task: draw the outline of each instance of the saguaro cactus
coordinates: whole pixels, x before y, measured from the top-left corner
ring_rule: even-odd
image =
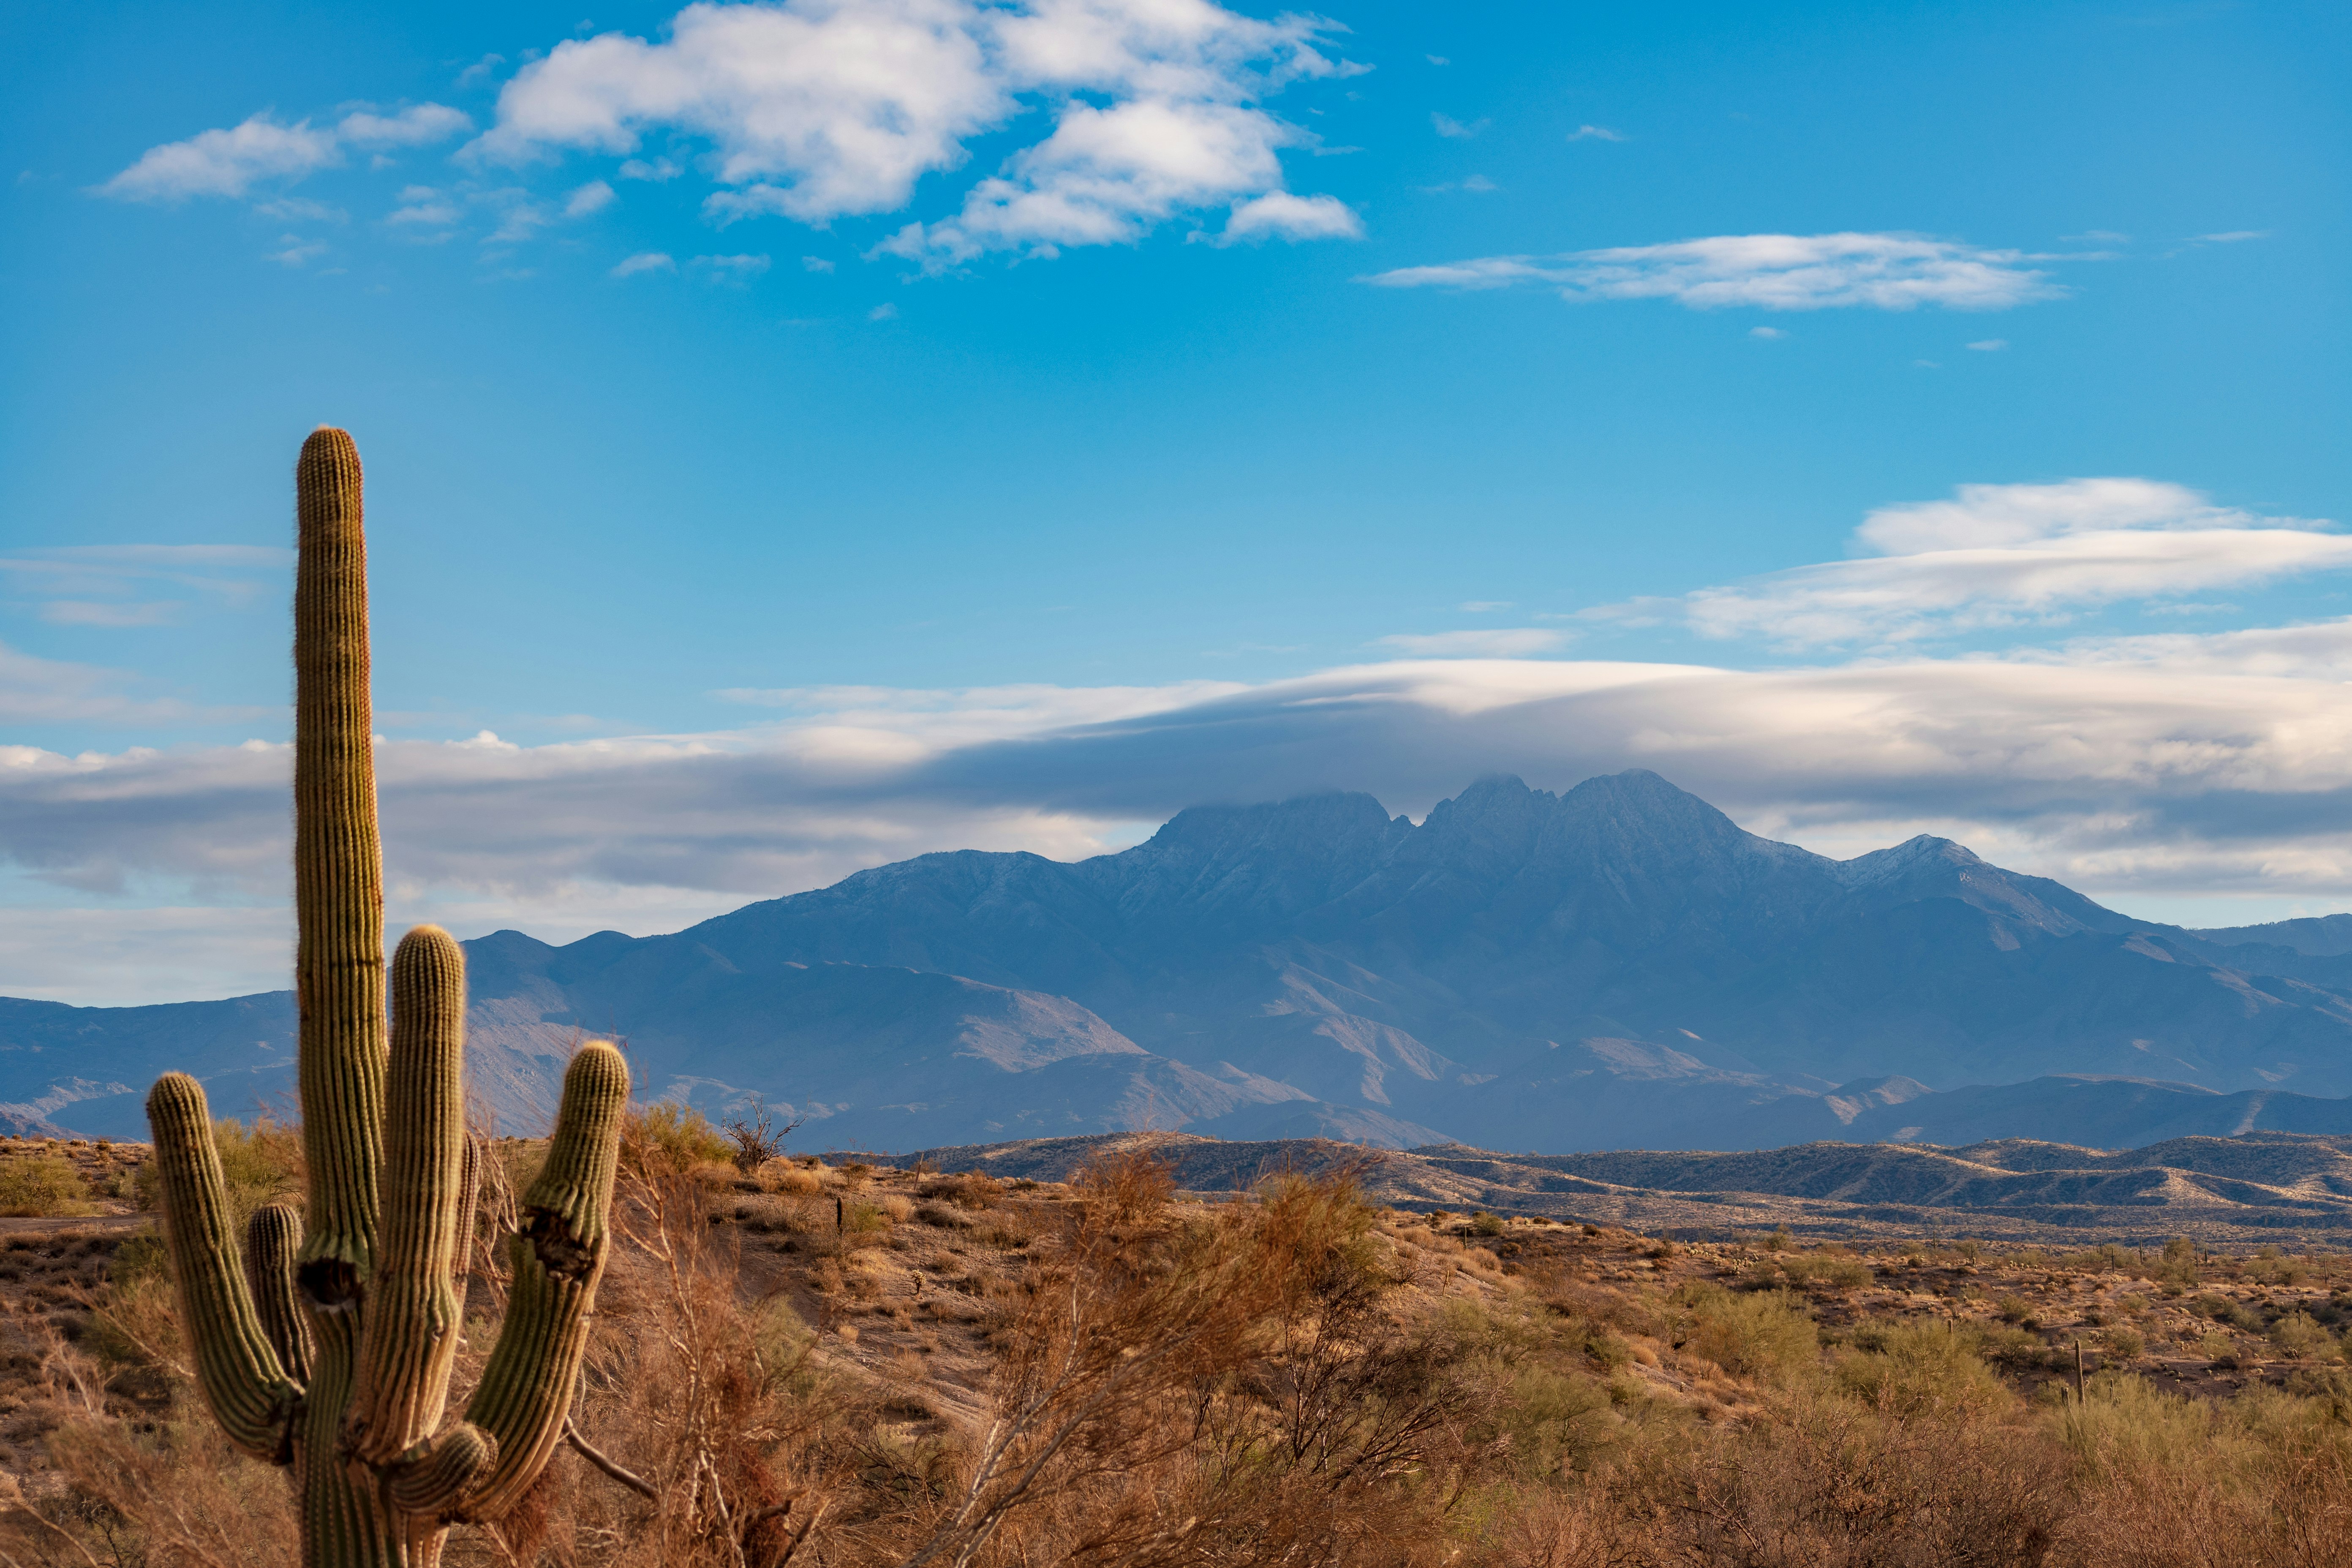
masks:
[[[460,1421],[441,1426],[462,1321],[461,1279],[476,1174],[462,1115],[464,959],[457,942],[432,925],[408,931],[391,962],[388,1047],[380,864],[373,759],[361,464],[349,434],[322,426],[305,442],[298,466],[296,848],[300,1096],[309,1179],[306,1215],[275,1203],[253,1215],[240,1256],[203,1089],[184,1073],[159,1079],[148,1100],[182,1319],[205,1397],[226,1435],[250,1455],[290,1467],[308,1568],[431,1568],[453,1522],[498,1518],[531,1486],[562,1434],[609,1242],[608,1220],[629,1078],[619,1052],[603,1041],[582,1047],[568,1068],[550,1157],[521,1204],[522,1230],[511,1240],[512,1292],[501,1334]]]

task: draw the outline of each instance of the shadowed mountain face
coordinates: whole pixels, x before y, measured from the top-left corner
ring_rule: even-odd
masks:
[[[857,874],[829,889],[756,904],[668,937],[596,936],[558,950],[507,931],[470,943],[478,1068],[511,1120],[532,1118],[569,1038],[625,1034],[647,1086],[722,1104],[752,1090],[816,1117],[804,1138],[896,1147],[1153,1125],[1254,1138],[1324,1134],[1399,1144],[1443,1134],[1490,1148],[1754,1147],[1832,1137],[1910,1137],[2088,1114],[2106,1127],[2205,1131],[2241,1110],[2194,1104],[2248,1091],[2286,1101],[2352,1093],[2352,941],[2330,921],[2200,934],[2130,921],[2053,882],[1990,867],[1956,843],[1926,837],[1843,863],[1757,837],[1651,773],[1597,777],[1557,796],[1508,778],[1482,780],[1414,826],[1361,794],[1185,811],[1136,848],[1069,865],[1025,854],[940,853]],[[57,1062],[0,1034],[0,1092],[27,1109],[43,1099]],[[57,1009],[82,1037],[161,1041],[131,1010]],[[87,1079],[143,1085],[171,1056],[134,1064],[106,1050],[78,1067]],[[81,1127],[107,1104],[88,1098],[51,1118]],[[189,1006],[269,1010],[270,998]],[[2137,1088],[2090,1088],[2084,1078],[2137,1080]],[[225,1015],[194,1031],[236,1035]]]

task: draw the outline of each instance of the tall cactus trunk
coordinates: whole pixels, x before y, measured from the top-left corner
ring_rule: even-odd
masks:
[[[202,1390],[225,1434],[253,1457],[290,1466],[307,1568],[433,1568],[452,1523],[498,1518],[531,1487],[562,1436],[609,1244],[609,1213],[629,1079],[618,1052],[602,1041],[583,1047],[570,1064],[548,1163],[523,1199],[509,1316],[463,1420],[440,1430],[462,1321],[462,1276],[475,1177],[463,1117],[464,953],[448,933],[426,925],[405,935],[391,963],[389,1042],[373,750],[360,458],[348,434],[322,427],[306,442],[298,466],[296,848],[300,1092],[310,1180],[306,1216],[274,1203],[253,1215],[240,1260],[204,1092],[193,1078],[168,1073],[149,1096],[173,1270]]]

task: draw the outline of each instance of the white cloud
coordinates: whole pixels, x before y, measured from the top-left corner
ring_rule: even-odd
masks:
[[[772,259],[767,254],[698,255],[689,265],[703,268],[712,278],[740,283],[766,273],[772,267]]]
[[[319,203],[289,196],[278,198],[256,205],[254,211],[258,215],[287,222],[315,222],[345,223],[350,216],[343,210]]]
[[[1750,328],[1748,335],[1752,338],[1767,341],[1776,341],[1787,339],[1790,335],[1782,329],[1761,325]]]
[[[2215,588],[2260,584],[2293,574],[2352,567],[2352,536],[2324,531],[2324,526],[2217,507],[2183,487],[2139,479],[2108,478],[2045,485],[1963,485],[1953,500],[1883,508],[1870,514],[1854,537],[1870,557],[1796,568],[1740,584],[1700,589],[1680,600],[1680,614],[1693,629],[1710,637],[1762,637],[1782,647],[1887,646],[1980,628],[2062,620],[2073,612],[2117,601],[2170,597]],[[1585,613],[1597,620],[1656,614],[1655,601]]]
[[[1624,134],[1612,129],[1589,123],[1580,125],[1578,130],[1568,136],[1570,142],[1591,140],[1600,140],[1613,142],[1622,142],[1627,140]]]
[[[411,185],[403,189],[399,196],[400,205],[384,219],[387,224],[424,227],[446,227],[456,224],[462,215],[460,207],[432,186]]]
[[[632,159],[623,162],[616,172],[619,178],[664,184],[684,173],[683,165],[667,157],[652,160]]]
[[[672,257],[666,253],[650,252],[630,255],[612,268],[610,275],[615,278],[625,278],[652,271],[676,271],[676,264]]]
[[[2199,235],[2193,237],[2193,243],[2214,244],[2228,244],[2247,242],[2269,237],[2271,231],[2238,230]]]
[[[1967,349],[1976,352],[1995,353],[2004,351],[2010,346],[2007,340],[1995,338],[1971,342],[1966,344]]]
[[[270,600],[289,583],[293,552],[278,547],[195,544],[167,545],[138,544],[37,548],[0,559],[11,592],[31,602],[40,618],[50,623],[99,627],[122,627],[171,624],[199,606],[230,610],[250,609]],[[151,595],[176,591],[184,596],[156,598]]]
[[[845,689],[731,693],[774,716],[734,731],[520,746],[494,739],[385,742],[379,748],[393,919],[455,919],[467,935],[512,923],[548,936],[670,929],[737,902],[827,883],[866,865],[954,847],[1024,848],[1065,859],[1100,850],[1191,803],[1274,798],[1326,786],[1370,789],[1392,810],[1418,814],[1486,771],[1517,772],[1542,788],[1629,766],[1651,767],[1724,807],[1746,826],[1844,855],[1938,830],[2017,868],[2057,877],[2096,895],[2294,894],[2340,908],[2352,900],[2352,862],[2341,829],[2352,795],[2352,619],[2306,626],[2084,642],[2001,659],[1903,659],[1778,670],[1537,658],[1402,658],[1260,685],[920,691]],[[0,857],[21,875],[94,899],[161,885],[196,890],[169,902],[244,904],[283,897],[289,755],[283,744],[60,755],[31,747],[0,747]],[[157,916],[155,963],[186,973],[169,918]],[[0,970],[0,994],[44,982]],[[0,956],[27,928],[0,921]]]
[[[1171,216],[1280,191],[1276,149],[1313,140],[1255,104],[1293,79],[1344,73],[1312,46],[1324,24],[1297,16],[1260,22],[1204,0],[1029,0],[997,5],[962,0],[789,0],[771,5],[688,5],[660,44],[616,34],[565,42],[517,74],[501,91],[498,123],[468,149],[475,157],[522,163],[561,147],[630,154],[648,131],[677,131],[712,142],[719,189],[705,207],[719,222],[778,215],[810,223],[904,207],[920,176],[960,166],[969,140],[1038,106],[1050,111],[1054,129],[968,193],[960,215],[934,225],[910,225],[886,247],[936,268],[998,247],[1045,254],[1064,245],[1129,242]]]
[[[564,213],[567,217],[578,217],[593,214],[611,205],[616,199],[612,185],[604,181],[596,180],[583,184],[573,190],[566,200]]]
[[[1906,234],[1843,233],[1805,237],[1782,235],[1725,236],[1665,245],[1589,250],[1549,257],[1507,256],[1392,270],[1366,279],[1381,287],[1482,289],[1533,285],[1554,287],[1569,300],[1663,298],[1699,310],[1743,305],[1782,310],[1850,307],[1906,310],[1925,304],[1961,310],[1996,310],[2063,294],[2020,252],[1986,249]]]
[[[288,235],[280,237],[278,243],[286,248],[268,253],[268,258],[290,268],[299,268],[327,252],[329,247],[323,243],[305,241],[299,236]]]
[[[344,144],[368,148],[418,145],[453,136],[471,128],[471,120],[459,111],[439,105],[424,103],[386,117],[364,110],[350,113],[332,129],[314,127],[306,120],[283,125],[266,110],[232,128],[208,130],[186,140],[156,146],[99,188],[100,194],[122,199],[175,201],[199,195],[243,196],[253,184],[268,179],[295,179],[342,163]]]
[[[126,200],[174,201],[200,195],[241,196],[257,182],[271,178],[300,176],[341,163],[342,154],[334,132],[300,121],[280,125],[264,110],[233,128],[208,130],[188,139],[154,147],[99,188],[100,194]]]
[[[1417,657],[1502,658],[1517,658],[1556,650],[1568,641],[1567,633],[1541,628],[1499,628],[1465,630],[1427,635],[1395,634],[1379,639],[1379,644]]]
[[[1276,236],[1290,240],[1362,237],[1363,226],[1359,216],[1344,204],[1330,195],[1303,197],[1276,190],[1234,205],[1219,242],[1255,241]]]
[[[1433,128],[1439,136],[1450,139],[1466,139],[1475,137],[1489,126],[1490,121],[1484,119],[1466,124],[1442,113],[1433,112],[1430,117]]]
[[[895,303],[886,302],[874,307],[867,313],[867,321],[880,322],[899,319],[899,309]]]
[[[1466,613],[1480,614],[1488,613],[1506,608],[1513,607],[1513,602],[1502,601],[1469,601],[1457,605],[1457,609]]]
[[[356,146],[372,148],[426,145],[471,132],[474,121],[463,112],[446,106],[426,103],[411,107],[388,117],[363,110],[351,113],[339,123],[338,133],[343,141]]]

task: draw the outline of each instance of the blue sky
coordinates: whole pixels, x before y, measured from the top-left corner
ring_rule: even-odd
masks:
[[[1611,767],[1652,765],[1761,830],[1843,855],[1931,830],[2154,917],[2218,923],[2352,906],[2347,575],[2347,15],[2315,5],[1328,6],[1318,18],[1186,0],[799,0],[688,8],[92,6],[18,18],[0,93],[11,184],[0,238],[0,991],[91,1001],[252,990],[282,965],[287,480],[302,434],[322,420],[352,428],[369,466],[380,715],[395,911],[542,933],[656,930],[922,849],[973,845],[1073,856],[1129,841],[1188,801],[1350,785],[1415,814],[1491,767],[1555,789]],[[163,955],[134,986],[119,959]]]

